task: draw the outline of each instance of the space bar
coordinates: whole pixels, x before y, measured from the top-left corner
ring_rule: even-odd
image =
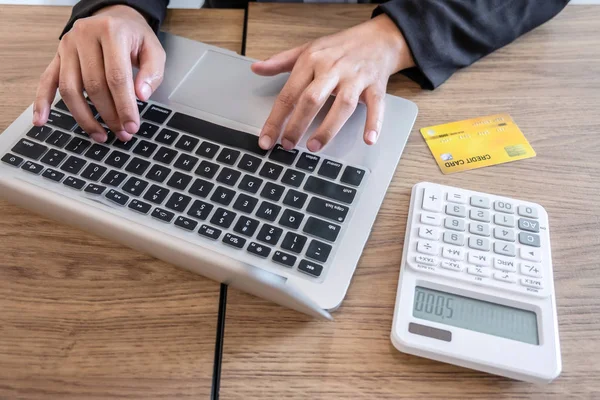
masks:
[[[225,127],[197,118],[177,112],[176,112],[167,124],[170,127],[214,142],[248,151],[260,155],[264,155],[268,152],[259,147],[258,142],[258,136],[248,133],[239,131]]]

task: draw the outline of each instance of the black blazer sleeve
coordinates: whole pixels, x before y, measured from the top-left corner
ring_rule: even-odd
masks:
[[[561,11],[569,0],[392,0],[376,8],[372,16],[384,13],[392,19],[402,32],[412,53],[416,66],[401,72],[427,89],[435,89],[459,69],[468,66],[479,59],[508,44],[520,36],[549,20]]]
[[[158,32],[160,25],[164,19],[166,14],[166,9],[170,0],[80,0],[73,8],[71,16],[66,26],[61,35],[61,37],[72,28],[74,22],[78,19],[90,16],[98,10],[107,6],[120,4],[130,6],[134,8],[145,16],[154,31]]]

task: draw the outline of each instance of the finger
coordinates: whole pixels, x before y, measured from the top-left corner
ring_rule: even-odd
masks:
[[[295,64],[299,57],[309,44],[307,44],[282,52],[275,55],[266,60],[253,63],[251,66],[252,71],[258,75],[271,76],[286,72],[291,72]]]
[[[46,123],[48,118],[52,102],[54,100],[58,86],[60,66],[60,59],[58,53],[41,76],[37,91],[33,109],[34,110],[33,121],[33,125],[40,126]]]
[[[128,133],[133,134],[137,132],[139,128],[139,112],[137,106],[134,90],[131,57],[131,47],[120,39],[110,36],[106,36],[101,42],[103,52],[104,64],[106,78],[118,116],[120,123]]]
[[[61,56],[61,66],[59,76],[59,91],[63,100],[71,113],[83,130],[89,134],[92,139],[98,142],[105,142],[107,137],[106,133],[100,124],[94,117],[86,100],[83,95],[83,85],[78,54],[74,52],[70,54]]]
[[[364,93],[365,104],[367,108],[367,112],[364,135],[364,140],[366,144],[371,145],[375,144],[381,132],[383,122],[385,107],[385,91],[374,85],[367,87]]]
[[[344,85],[340,89],[332,106],[323,122],[307,142],[307,146],[310,151],[316,152],[322,149],[339,131],[355,110],[361,93],[364,88],[355,84],[354,86],[348,85]]]
[[[149,39],[145,40],[139,53],[138,58],[139,71],[136,77],[135,84],[136,93],[138,98],[143,101],[147,101],[163,80],[166,57],[165,53],[158,40]]]
[[[297,104],[285,128],[281,142],[283,147],[288,150],[293,149],[314,119],[338,84],[339,80],[338,75],[325,75],[324,77],[314,80],[301,95]]]

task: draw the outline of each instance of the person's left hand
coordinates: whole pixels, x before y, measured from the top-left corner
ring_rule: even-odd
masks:
[[[400,30],[388,16],[381,15],[371,20],[333,35],[327,36],[293,49],[278,54],[264,61],[257,62],[252,65],[252,70],[259,75],[270,76],[291,71],[290,77],[280,93],[260,134],[259,144],[262,149],[270,149],[282,134],[281,145],[288,150],[294,148],[330,95],[335,94],[336,98],[326,117],[307,142],[308,149],[313,152],[321,150],[339,131],[354,111],[359,101],[366,103],[367,115],[363,140],[370,145],[375,143],[381,131],[385,104],[384,99],[389,76],[403,69],[414,66],[414,60]]]

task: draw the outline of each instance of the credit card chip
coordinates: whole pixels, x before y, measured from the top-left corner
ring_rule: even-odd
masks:
[[[521,156],[527,154],[527,151],[524,145],[520,144],[516,144],[518,145],[506,146],[504,148],[506,152],[509,157],[514,157]]]

